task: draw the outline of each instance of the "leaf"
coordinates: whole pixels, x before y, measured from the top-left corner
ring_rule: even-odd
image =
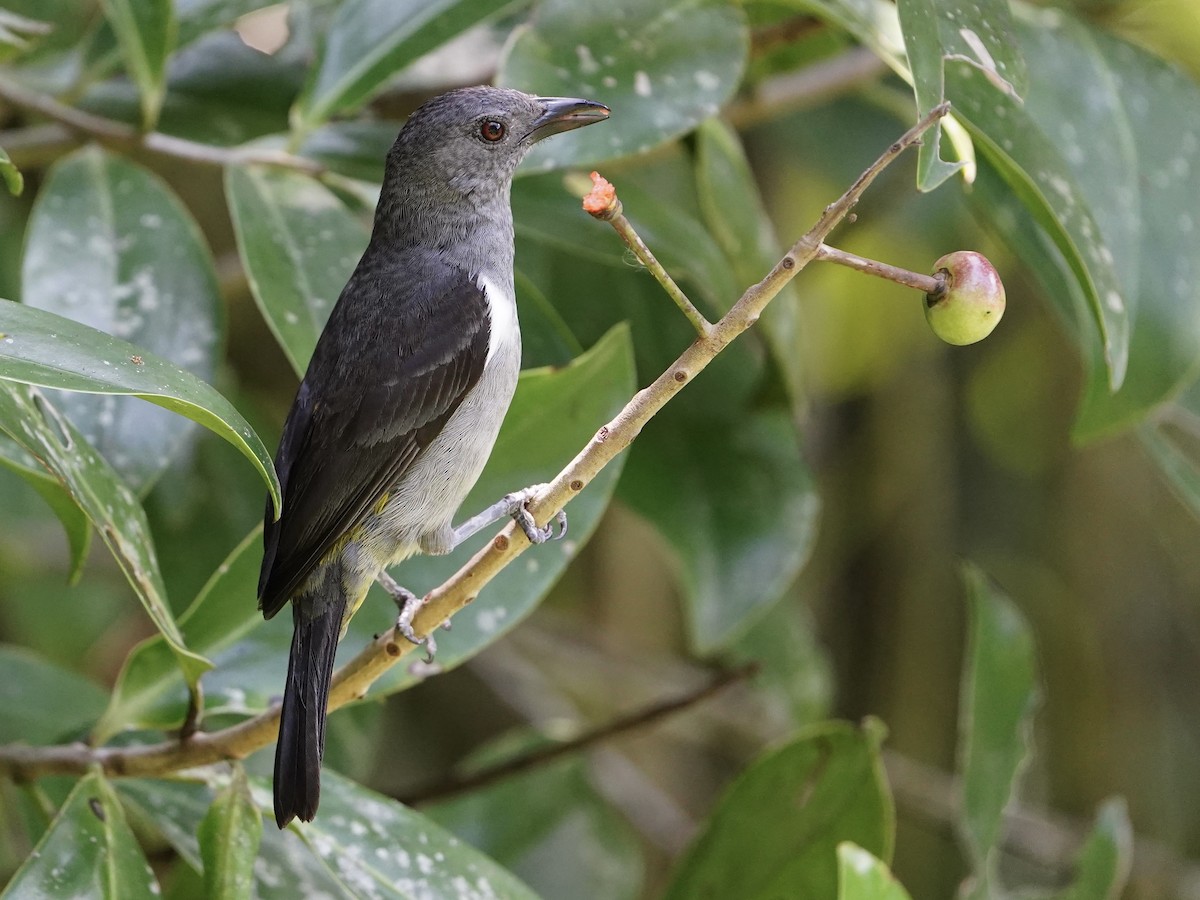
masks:
[[[729,896],[747,900],[787,897],[835,897],[838,875],[834,849],[844,841],[852,841],[883,859],[891,858],[895,815],[879,756],[882,727],[871,720],[863,729],[844,723],[831,722],[803,730],[793,740],[763,755],[741,774],[725,792],[705,827],[686,853],[666,896],[669,900]]]
[[[814,481],[800,454],[795,428],[788,413],[764,410],[728,420],[691,421],[675,415],[658,416],[633,449],[620,488],[622,500],[657,526],[678,557],[677,571],[686,595],[691,643],[699,655],[711,655],[738,637],[779,598],[799,573],[813,546],[820,504]]]
[[[370,237],[363,225],[332,192],[310,177],[276,168],[232,166],[226,170],[226,193],[242,259],[254,298],[297,374],[303,375],[326,320]]]
[[[0,645],[0,744],[19,742],[34,745],[50,744],[75,736],[93,722],[102,710],[107,698],[106,692],[89,679],[55,665],[29,650],[9,645]]]
[[[56,515],[63,526],[70,547],[71,565],[70,580],[73,584],[81,574],[91,545],[92,530],[90,521],[59,481],[50,474],[36,459],[5,435],[0,435],[0,464],[21,476],[43,499]]]
[[[160,897],[161,890],[126,820],[121,804],[106,779],[95,773],[86,776],[77,783],[37,846],[14,876],[0,896],[15,898],[43,898],[91,897],[109,900],[134,900]]]
[[[522,4],[520,0],[347,0],[339,8],[330,25],[323,51],[292,114],[293,129],[302,136],[335,114],[358,107],[382,88],[396,72],[468,28],[496,17]]]
[[[236,647],[250,631],[262,624],[262,617],[254,602],[261,559],[261,530],[260,526],[253,529],[218,568],[190,605],[179,617],[179,627],[188,646],[223,665],[223,654]],[[102,743],[120,731],[129,728],[164,730],[178,727],[186,711],[187,695],[167,644],[160,635],[141,642],[127,656],[116,681],[108,708],[94,729],[94,739]],[[226,712],[251,712],[242,704],[231,706],[227,699],[213,693],[210,680],[206,680],[206,712],[210,715]]]
[[[261,440],[237,410],[212,387],[185,370],[145,350],[69,319],[6,300],[0,300],[0,379],[71,391],[137,396],[198,422],[232,444],[255,465],[267,486],[277,510],[280,502],[279,487],[271,458]]]
[[[243,766],[235,763],[233,777],[229,785],[218,792],[198,828],[199,847],[203,865],[206,896],[212,898],[249,898],[255,895],[254,863],[257,857],[263,830],[262,813],[255,804]]]
[[[1017,780],[1029,760],[1033,717],[1039,702],[1035,648],[1030,628],[1017,607],[976,568],[965,567],[970,630],[961,690],[959,765],[963,788],[963,809],[959,828],[975,881],[965,896],[987,898],[994,889],[997,846],[1001,833],[1003,813],[1015,791]]]
[[[35,388],[9,382],[0,382],[0,429],[6,432],[27,452],[37,459],[65,488],[95,526],[153,622],[170,647],[190,687],[195,685],[203,672],[212,666],[206,659],[188,650],[176,625],[167,600],[144,510],[127,486],[66,418]]]
[[[1078,858],[1074,882],[1068,889],[1056,895],[1056,900],[1118,900],[1122,895],[1130,874],[1133,856],[1133,833],[1124,799],[1116,798],[1105,802],[1098,813],[1095,824]]]
[[[508,898],[519,900],[536,897],[508,871],[419,814],[388,798],[368,790],[327,768],[322,775],[321,813],[312,824],[297,823],[284,830],[265,828],[255,868],[256,889],[259,900],[291,900],[298,897],[419,897]],[[194,783],[130,779],[120,782],[121,795],[133,800],[159,828],[178,853],[192,865],[199,866],[196,830],[208,804],[209,789]],[[252,778],[251,789],[260,809],[271,808],[270,783]]]
[[[982,74],[994,89],[1019,101],[1026,88],[1027,76],[1024,59],[1014,38],[1009,0],[899,0],[898,11],[917,101],[917,116],[924,116],[945,99],[944,66],[970,66]],[[949,163],[940,158],[941,123],[937,123],[927,134],[918,151],[918,184],[921,190],[933,190],[963,166],[962,162]]]
[[[29,306],[61,315],[144,348],[181,366],[203,381],[214,377],[219,336],[220,302],[211,258],[196,224],[169,188],[150,172],[94,146],[60,160],[52,169],[30,217],[22,275],[24,302]],[[57,401],[67,415],[120,472],[139,489],[152,482],[195,430],[187,421],[129,398],[68,396]]]
[[[606,339],[564,368],[525,371],[488,466],[460,512],[460,519],[511,491],[546,479],[569,460],[600,426],[613,417],[634,390],[628,331],[616,328]],[[230,555],[178,621],[187,641],[217,662],[204,681],[207,713],[255,714],[266,708],[279,693],[291,639],[291,628],[283,621],[264,622],[254,603],[261,553],[261,532],[256,528]],[[619,460],[609,466],[570,504],[570,533],[566,541],[532,549],[496,577],[469,608],[454,618],[452,631],[438,635],[438,664],[444,669],[454,668],[506,633],[533,610],[593,530],[607,504],[621,467]],[[109,709],[95,731],[106,737],[124,728],[167,728],[178,724],[186,708],[186,694],[159,638],[144,642],[130,654],[120,674]],[[447,579],[491,535],[486,532],[448,557],[414,557],[395,573],[400,582],[423,592]],[[395,604],[376,588],[352,621],[341,649],[342,663],[395,619]],[[382,696],[409,686],[416,680],[404,666],[396,666],[373,685],[369,697]]]
[[[837,846],[839,878],[837,900],[911,900],[910,896],[890,872],[885,864],[870,853],[852,842],[843,842]]]
[[[0,147],[0,178],[13,196],[18,196],[23,192],[24,180],[22,173],[13,163],[5,151]]]
[[[497,77],[498,84],[544,95],[578,96],[606,103],[613,109],[613,118],[591,134],[564,134],[535,146],[526,165],[531,171],[574,166],[591,166],[603,160],[640,153],[690,131],[702,121],[715,115],[739,84],[749,48],[748,29],[741,9],[723,0],[609,0],[601,5],[587,0],[546,0],[538,5],[531,27],[519,31],[508,47]]]
[[[586,768],[579,759],[558,762],[507,778],[493,785],[421,809],[431,819],[501,864],[543,897],[576,897],[580,885],[587,885],[588,900],[632,900],[640,896],[643,864],[639,843],[629,824],[605,802],[588,780]]]
[[[101,0],[104,11],[116,34],[130,77],[137,85],[141,96],[142,124],[147,131],[153,129],[166,92],[166,63],[174,44],[176,33],[176,23],[171,0]]]
[[[698,197],[706,225],[724,251],[737,284],[747,287],[761,280],[782,257],[782,250],[759,192],[758,186],[737,132],[718,118],[703,123],[696,131],[696,177]],[[760,324],[789,394],[798,401],[802,389],[803,369],[801,362],[798,298],[789,283],[763,312]]]
[[[1083,328],[1078,335],[1092,371],[1074,436],[1089,440],[1139,422],[1151,408],[1176,395],[1195,379],[1194,361],[1200,354],[1200,333],[1195,313],[1200,300],[1200,226],[1189,198],[1200,194],[1200,168],[1190,162],[1200,144],[1200,87],[1152,56],[1056,11],[1046,11],[1018,28],[1036,90],[1030,92],[1024,112],[1005,106],[1006,118],[998,121],[990,104],[972,106],[972,95],[963,95],[959,108],[985,122],[1000,146],[989,151],[1009,183],[1016,165],[1053,204],[1053,215],[1065,223],[1073,247],[1059,246],[1085,291],[1100,322],[1109,370],[1107,380],[1091,333]],[[1087,85],[1083,103],[1075,85]],[[1127,367],[1120,346],[1128,342]],[[1158,139],[1163,132],[1173,134],[1171,142]],[[1039,224],[1051,228],[1035,208]]]

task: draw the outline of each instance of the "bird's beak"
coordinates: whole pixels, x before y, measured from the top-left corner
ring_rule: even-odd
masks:
[[[544,112],[535,121],[527,136],[533,143],[546,137],[608,119],[610,110],[605,105],[592,101],[574,98],[542,97],[537,100],[544,108]]]

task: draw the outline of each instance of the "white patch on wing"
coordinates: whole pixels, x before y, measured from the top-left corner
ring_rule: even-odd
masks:
[[[495,354],[505,348],[520,347],[519,327],[515,299],[506,290],[484,275],[479,275],[477,284],[484,293],[489,308],[490,320],[490,329],[487,362],[490,364]]]

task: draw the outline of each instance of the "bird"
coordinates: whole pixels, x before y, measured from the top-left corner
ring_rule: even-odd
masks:
[[[336,646],[371,585],[378,580],[400,606],[397,629],[418,644],[410,622],[422,601],[391,578],[386,569],[417,553],[443,554],[491,523],[511,515],[534,543],[554,537],[552,526],[538,527],[524,505],[538,486],[514,492],[457,527],[451,523],[487,461],[516,387],[521,361],[521,341],[514,290],[514,229],[510,198],[513,173],[533,145],[546,137],[607,119],[610,109],[595,101],[563,97],[539,97],[511,89],[479,86],[454,90],[428,100],[409,116],[388,153],[370,240],[326,322],[286,419],[275,461],[282,493],[282,512],[276,520],[269,499],[264,520],[264,552],[258,588],[259,607],[267,620],[291,603],[294,630],[282,700],[274,772],[274,812],[281,830],[294,818],[311,822],[318,808],[328,699]]]

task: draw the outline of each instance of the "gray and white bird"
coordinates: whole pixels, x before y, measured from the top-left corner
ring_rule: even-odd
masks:
[[[416,553],[445,554],[486,525],[512,514],[535,542],[550,537],[550,528],[538,529],[524,507],[529,491],[516,492],[456,528],[451,522],[488,459],[517,382],[522,354],[513,276],[514,233],[509,191],[515,169],[534,143],[550,135],[606,119],[609,109],[589,100],[536,97],[512,90],[473,86],[430,99],[409,118],[390,151],[369,245],[341,294],[322,333],[286,421],[275,463],[283,491],[282,516],[274,522],[268,502],[258,604],[269,619],[291,601],[295,628],[282,704],[274,777],[275,816],[281,829],[294,817],[311,821],[318,807],[327,704],[336,645],[372,583],[378,579],[401,604],[400,628],[416,641],[409,624],[420,601],[389,578],[385,569]]]

